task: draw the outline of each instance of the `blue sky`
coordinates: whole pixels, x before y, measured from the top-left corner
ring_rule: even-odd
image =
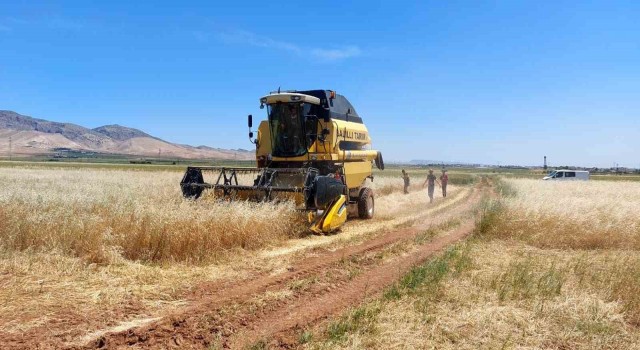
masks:
[[[262,1],[215,2],[211,1],[155,2],[132,1],[86,2],[3,1],[0,5],[0,107],[39,118],[71,122],[91,127],[114,123],[135,127],[174,142],[230,148],[251,148],[246,135],[246,114],[265,117],[265,111],[259,109],[258,97],[274,89],[334,89],[348,97],[368,126],[376,147],[390,160],[428,159],[503,164],[539,164],[546,154],[551,165],[640,166],[640,3],[635,1],[352,1],[315,1]]]

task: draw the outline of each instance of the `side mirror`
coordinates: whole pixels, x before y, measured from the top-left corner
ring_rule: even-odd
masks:
[[[377,152],[377,156],[375,159],[375,164],[378,169],[383,170],[385,169],[384,163],[381,152]]]
[[[254,133],[253,132],[249,132],[249,138],[252,139],[254,135]]]
[[[248,127],[251,128],[252,126],[252,115],[250,115],[252,114],[248,115]]]

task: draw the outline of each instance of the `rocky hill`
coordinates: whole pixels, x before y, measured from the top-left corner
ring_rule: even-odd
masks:
[[[186,159],[231,159],[246,160],[253,159],[254,152],[243,150],[231,150],[200,146],[196,147],[172,143],[150,135],[137,129],[116,125],[107,125],[92,129],[69,123],[54,122],[22,115],[12,111],[0,110],[0,157],[9,153],[9,138],[11,138],[11,154],[18,156],[45,155],[54,154],[62,150],[82,151],[107,154],[115,154],[148,157],[181,158]]]
[[[107,125],[92,129],[94,131],[103,135],[105,135],[113,139],[121,141],[125,141],[137,137],[147,137],[154,138],[154,137],[137,129],[125,127],[115,124],[113,125]]]

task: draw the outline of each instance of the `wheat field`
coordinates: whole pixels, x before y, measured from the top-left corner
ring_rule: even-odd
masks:
[[[633,182],[546,182],[538,180],[510,179],[497,181],[502,196],[498,199],[488,199],[478,210],[481,215],[474,238],[453,248],[438,258],[414,270],[380,298],[349,311],[305,347],[311,349],[541,349],[633,349],[640,348],[640,211],[640,184]]]
[[[147,262],[180,261],[194,263],[218,260],[227,251],[234,248],[255,249],[276,241],[301,234],[299,222],[302,216],[293,210],[292,204],[258,204],[247,202],[191,201],[183,199],[179,188],[180,174],[175,172],[98,171],[94,170],[4,169],[0,175],[0,221],[4,223],[0,228],[0,237],[3,249],[45,251],[58,251],[65,255],[80,257],[89,262],[106,263],[119,258]]]
[[[503,202],[509,214],[499,216],[496,226],[500,228],[489,233],[501,236],[517,237],[539,247],[585,249],[611,248],[640,250],[640,183],[632,182],[591,181],[587,182],[556,182],[519,179],[521,180],[506,180],[507,185],[517,195],[506,197]]]
[[[278,271],[286,267],[291,254],[281,255],[276,259],[262,253],[286,246],[289,252],[314,244],[330,244],[373,233],[411,219],[417,205],[427,206],[426,194],[417,192],[420,186],[413,186],[411,195],[402,195],[402,178],[377,175],[369,184],[376,193],[376,216],[373,220],[352,222],[346,231],[334,236],[311,237],[304,214],[296,211],[293,203],[263,203],[220,201],[210,195],[197,201],[185,200],[180,191],[181,171],[160,170],[148,171],[122,169],[35,166],[30,167],[4,167],[0,169],[0,316],[0,333],[17,334],[62,318],[83,320],[66,326],[69,334],[76,334],[113,325],[114,320],[140,318],[185,304],[185,294],[202,283],[226,279],[244,279],[249,273]],[[452,199],[461,198],[468,191],[452,185],[450,189]],[[412,210],[405,214],[401,209],[412,205]],[[399,212],[410,216],[398,218]]]
[[[151,173],[146,171],[77,169],[47,169],[36,167],[27,169],[7,168],[0,173],[0,234],[1,248],[16,251],[57,251],[64,255],[81,258],[88,262],[103,264],[122,258],[132,261],[206,263],[218,261],[233,253],[234,249],[253,250],[307,234],[305,219],[292,202],[266,203],[216,200],[211,194],[197,201],[183,199],[179,186],[182,174],[178,172],[160,171]],[[377,209],[380,216],[390,218],[397,208],[392,204],[401,199],[402,179],[381,176],[367,183],[378,196],[388,196],[397,193],[398,197],[380,203]],[[239,180],[249,183],[252,179],[245,176]],[[419,185],[413,185],[412,192],[419,189]],[[426,204],[426,197],[421,200]]]

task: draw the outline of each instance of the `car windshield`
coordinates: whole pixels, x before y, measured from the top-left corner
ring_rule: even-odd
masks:
[[[555,171],[550,172],[547,176],[550,177],[556,177],[554,176],[558,173]]]
[[[276,156],[287,157],[304,155],[307,151],[304,122],[303,107],[298,103],[277,103],[268,105],[268,115],[271,131],[273,155]]]

